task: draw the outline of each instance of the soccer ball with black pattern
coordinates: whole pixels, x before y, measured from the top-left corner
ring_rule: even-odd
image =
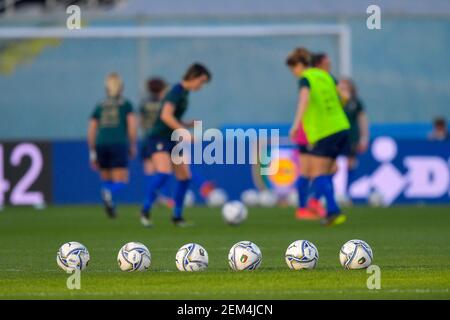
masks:
[[[318,250],[314,244],[306,240],[297,240],[289,245],[286,251],[285,256],[285,260],[290,269],[296,270],[307,269],[314,269],[318,262],[319,258],[319,254]]]
[[[343,245],[340,251],[340,262],[342,266],[346,269],[361,269],[369,267],[372,263],[373,257],[373,252],[370,246],[363,240],[354,239],[350,240]]]
[[[202,271],[207,269],[209,261],[208,254],[205,248],[198,244],[194,243],[189,243],[181,247],[176,254],[176,265],[179,271],[184,271],[191,272]]]
[[[90,259],[89,253],[86,247],[80,243],[72,241],[67,243],[63,244],[58,251],[56,259],[57,261],[57,265],[62,269],[67,272],[73,272],[74,270],[78,270],[82,271],[87,267]]]
[[[262,259],[262,255],[261,251],[257,245],[249,241],[240,241],[234,245],[230,250],[228,256],[229,264],[232,270],[236,271],[249,270],[255,270],[261,265]]]
[[[144,244],[137,242],[129,242],[122,247],[119,252],[117,257],[119,268],[123,271],[129,272],[140,271],[144,271],[148,270],[151,264],[151,255],[149,250]]]

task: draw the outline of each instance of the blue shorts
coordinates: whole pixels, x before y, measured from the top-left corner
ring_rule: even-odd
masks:
[[[150,156],[147,140],[146,138],[141,144],[140,149],[140,156],[142,160],[146,160],[151,158],[151,154]]]
[[[322,139],[318,141],[312,145],[308,145],[304,153],[316,156],[329,158],[336,159],[340,155],[346,155],[350,153],[350,139],[348,130],[343,130]]]
[[[298,149],[301,155],[302,154],[308,153],[308,146],[306,145],[298,145]]]
[[[128,167],[128,146],[123,144],[119,144],[115,145],[100,145],[96,146],[97,160],[98,164],[101,169],[126,168]]]
[[[147,143],[145,149],[146,149],[144,153],[150,158],[154,153],[159,152],[166,152],[170,154],[177,143],[177,142],[173,141],[169,138],[154,136],[152,136],[147,138]]]

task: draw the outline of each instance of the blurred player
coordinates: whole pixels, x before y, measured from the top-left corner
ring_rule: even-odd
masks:
[[[353,180],[354,172],[357,166],[357,155],[367,151],[369,142],[369,125],[367,116],[362,103],[357,94],[356,88],[353,82],[349,79],[342,79],[339,83],[338,87],[341,95],[346,101],[344,109],[350,124],[350,129],[349,134],[350,134],[348,154],[344,155],[348,157],[348,186],[351,182]]]
[[[428,139],[434,141],[450,141],[450,135],[448,131],[447,121],[442,117],[437,117],[433,122],[433,131],[428,135]]]
[[[141,102],[140,111],[140,122],[142,130],[144,133],[144,140],[141,147],[141,155],[144,165],[144,173],[147,186],[151,186],[155,175],[155,168],[152,161],[152,157],[149,151],[149,147],[147,142],[150,131],[153,127],[158,117],[161,102],[167,92],[167,84],[161,77],[153,77],[147,81],[147,86],[148,96]],[[205,179],[197,173],[198,174],[192,174],[192,184],[199,189],[199,193],[202,197],[206,198],[208,195],[215,187],[213,183]],[[174,208],[174,203],[173,199],[164,197],[159,193],[159,199],[170,208]],[[144,216],[140,218],[142,224],[147,227],[151,226],[151,221]]]
[[[181,120],[188,107],[188,99],[190,91],[198,91],[211,79],[211,75],[207,68],[200,64],[196,63],[188,68],[181,82],[173,86],[163,98],[161,107],[156,121],[153,127],[148,133],[148,151],[151,157],[155,170],[155,174],[149,186],[147,198],[141,211],[141,221],[144,223],[147,219],[147,224],[151,226],[150,215],[150,211],[157,196],[157,192],[164,186],[173,171],[177,180],[174,198],[175,205],[172,220],[175,225],[180,226],[187,226],[182,216],[183,211],[184,199],[191,180],[191,174],[188,163],[175,164],[172,160],[171,153],[173,148],[176,144],[171,138],[173,131],[177,129],[188,128],[193,126],[193,121],[189,122],[182,122]]]
[[[140,123],[143,133],[146,134],[154,125],[157,119],[160,107],[161,102],[166,92],[167,85],[165,81],[161,78],[157,77],[152,77],[147,82],[147,90],[148,94],[141,103],[139,111],[140,117]],[[144,170],[145,174],[152,175],[154,172],[154,167],[150,156],[148,151],[147,144],[143,143],[141,147],[141,156],[144,162]]]
[[[300,182],[298,186],[299,198],[307,191],[310,181],[317,197],[324,196],[327,203],[327,215],[323,222],[324,225],[331,225],[343,223],[346,219],[345,215],[341,214],[340,209],[335,200],[333,184],[330,173],[335,163],[336,157],[343,152],[348,145],[348,132],[350,125],[342,107],[335,82],[328,72],[317,68],[311,68],[311,55],[307,49],[297,48],[287,56],[286,63],[295,77],[300,77],[299,86],[299,98],[296,115],[290,133],[291,138],[295,139],[301,124],[305,131],[308,141],[307,154],[304,158],[304,164],[301,170]],[[300,207],[297,211],[297,217],[301,215],[306,208]]]
[[[158,117],[161,102],[165,94],[166,94],[167,86],[166,82],[160,77],[152,77],[147,82],[147,95],[141,102],[139,111],[140,119],[140,123],[144,138],[140,150],[140,152],[143,163],[143,167],[146,184],[150,186],[151,181],[154,177],[155,169],[152,160],[147,141],[148,137],[147,135],[153,127]],[[172,199],[163,197],[159,197],[168,207],[173,208],[173,203]],[[148,226],[146,218],[141,222],[146,226]]]
[[[317,53],[313,55],[312,54],[311,63],[313,67],[321,69],[328,72],[329,73],[331,73],[331,61],[327,54],[320,52],[322,53]]]
[[[312,220],[317,220],[326,215],[325,209],[323,207],[318,196],[310,187],[310,182],[306,183],[305,179],[300,176],[297,180],[296,184],[298,189],[301,190],[303,195],[299,197],[299,209],[296,215],[297,219]],[[300,167],[307,166],[308,161],[310,161],[307,154],[307,148],[308,142],[302,126],[300,125],[294,140],[298,144],[300,155]],[[330,73],[331,69],[331,62],[327,54],[323,53],[318,53],[311,56],[311,62],[312,66],[326,71]]]
[[[326,213],[320,201],[312,191],[310,187],[310,179],[305,179],[305,172],[302,172],[295,183],[299,194],[298,201],[298,208],[296,215],[296,219],[307,220],[317,220],[326,215]],[[309,166],[310,159],[308,155],[308,141],[302,125],[300,124],[295,137],[294,140],[298,147],[300,170]]]
[[[129,177],[128,168],[128,158],[136,155],[137,128],[135,114],[134,116],[132,105],[129,101],[122,97],[123,83],[121,77],[116,73],[112,73],[107,76],[105,83],[106,91],[106,99],[97,105],[90,119],[88,131],[88,142],[91,165],[95,170],[99,170],[102,182],[101,189],[101,193],[107,215],[111,218],[115,218],[117,214],[116,208],[114,200],[117,193],[125,187],[128,182]]]

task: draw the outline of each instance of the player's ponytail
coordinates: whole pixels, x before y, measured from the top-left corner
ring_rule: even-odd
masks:
[[[112,97],[115,98],[120,96],[122,92],[123,88],[123,82],[119,74],[114,72],[109,74],[106,78],[105,82],[105,86],[108,97]]]

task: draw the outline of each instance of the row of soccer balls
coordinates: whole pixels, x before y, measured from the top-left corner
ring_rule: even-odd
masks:
[[[319,253],[315,245],[309,241],[305,240],[298,240],[289,245],[285,254],[285,260],[289,268],[294,270],[309,269],[314,269],[318,263],[319,257]],[[235,244],[230,250],[228,255],[228,259],[231,269],[236,271],[247,270],[255,270],[261,265],[262,259],[262,255],[261,251],[257,245],[249,241],[242,241]],[[137,242],[131,242],[126,244],[120,249],[117,259],[120,269],[127,272],[148,270],[151,264],[151,255],[149,250],[144,244]],[[366,268],[371,265],[373,258],[373,252],[369,245],[364,241],[355,239],[347,242],[342,246],[339,256],[341,265],[347,269],[359,269]],[[77,242],[69,242],[62,245],[57,254],[57,262],[58,266],[67,272],[77,270],[84,270],[88,265],[90,258],[89,252],[85,246]],[[181,271],[204,271],[208,266],[209,259],[206,249],[198,244],[190,243],[181,247],[176,254],[175,260],[177,268]]]

